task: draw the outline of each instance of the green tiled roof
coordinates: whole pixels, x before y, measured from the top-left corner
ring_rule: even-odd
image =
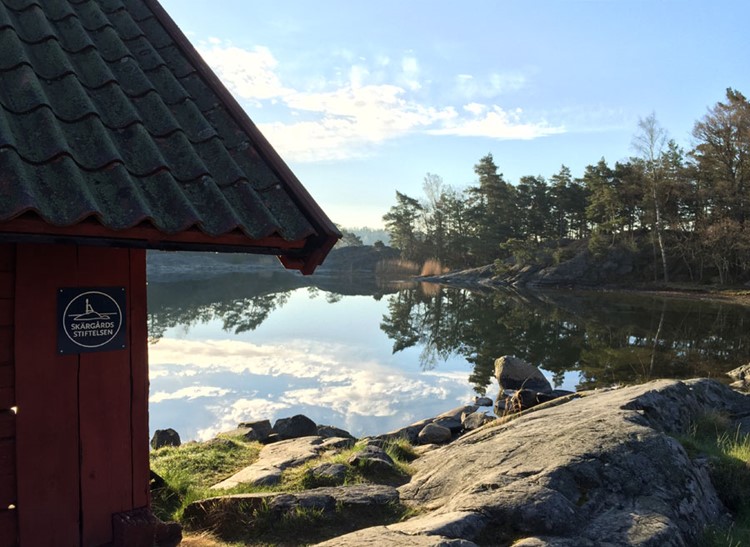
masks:
[[[149,223],[164,234],[175,234],[196,228],[208,236],[220,237],[231,232],[245,234],[250,249],[255,241],[275,236],[289,242],[305,240],[305,252],[320,260],[340,235],[170,19],[154,0],[0,0],[0,225],[33,213],[52,226],[68,227],[93,218],[114,232]]]

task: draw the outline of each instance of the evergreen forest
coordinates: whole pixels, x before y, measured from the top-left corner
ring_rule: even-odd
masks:
[[[521,177],[515,185],[505,180],[491,153],[483,156],[474,167],[476,184],[460,190],[444,182],[440,176],[427,173],[423,185],[423,196],[415,197],[396,191],[396,202],[383,217],[392,245],[401,251],[402,258],[420,263],[433,260],[452,270],[492,264],[558,263],[583,249],[594,260],[615,249],[637,256],[638,272],[643,281],[735,284],[750,282],[750,102],[740,91],[728,88],[724,99],[711,107],[692,127],[692,149],[682,149],[669,135],[654,114],[639,120],[632,142],[632,156],[613,165],[603,159],[587,166],[578,178],[565,166],[548,178],[533,175]]]

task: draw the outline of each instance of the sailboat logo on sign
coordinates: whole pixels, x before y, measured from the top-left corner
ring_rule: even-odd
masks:
[[[125,348],[124,325],[125,287],[106,288],[85,289],[79,288],[59,289],[58,298],[58,310],[62,328],[58,335],[58,352],[62,354],[96,351],[107,351]]]

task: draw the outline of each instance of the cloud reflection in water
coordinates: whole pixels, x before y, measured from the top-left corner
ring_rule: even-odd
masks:
[[[165,337],[149,347],[151,378],[151,430],[174,427],[184,439],[203,440],[235,427],[239,422],[277,418],[303,413],[318,423],[340,426],[357,436],[381,433],[406,425],[419,419],[437,414],[471,400],[473,393],[465,371],[411,371],[370,357],[359,360],[347,344],[290,339],[285,343],[260,344],[236,339],[180,339],[165,332]]]

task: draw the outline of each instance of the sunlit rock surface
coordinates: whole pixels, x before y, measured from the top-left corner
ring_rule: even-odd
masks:
[[[727,513],[711,483],[705,465],[691,459],[670,433],[684,432],[698,415],[707,410],[722,411],[738,417],[750,411],[750,399],[710,380],[677,381],[661,380],[639,386],[596,392],[548,408],[536,409],[514,420],[469,432],[449,445],[429,452],[413,463],[419,470],[409,483],[399,488],[401,501],[422,511],[418,516],[398,524],[370,528],[336,538],[320,545],[510,545],[514,540],[528,546],[598,545],[680,546],[696,544],[707,525],[720,523]]]

